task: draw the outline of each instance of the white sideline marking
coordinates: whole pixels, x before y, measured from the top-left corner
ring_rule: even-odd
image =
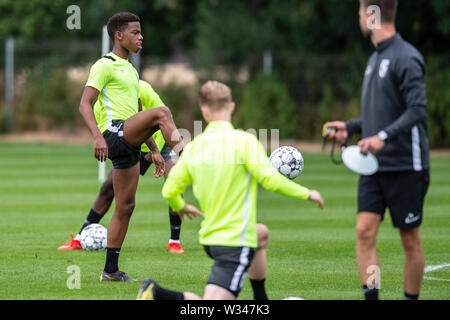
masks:
[[[424,273],[426,273],[437,270],[447,267],[449,267],[450,265],[449,263],[445,264],[437,265],[433,266],[429,266],[424,269]],[[450,282],[450,279],[437,278],[433,277],[424,276],[424,279],[429,280],[447,281]]]
[[[432,280],[445,281],[450,282],[450,279],[437,278],[431,277],[424,277],[424,279],[428,280]]]

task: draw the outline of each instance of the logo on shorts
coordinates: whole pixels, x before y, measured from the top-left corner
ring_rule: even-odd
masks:
[[[390,60],[388,59],[383,59],[380,64],[379,70],[379,74],[380,78],[384,78],[386,75],[390,64]]]
[[[414,213],[408,213],[408,215],[405,219],[405,223],[408,224],[410,224],[420,219],[420,217],[418,214],[416,217]]]

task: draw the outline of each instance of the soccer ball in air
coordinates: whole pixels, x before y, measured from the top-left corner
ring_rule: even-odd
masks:
[[[103,226],[99,224],[91,224],[84,228],[80,235],[80,242],[83,249],[90,251],[102,250],[106,249],[107,245],[107,229]]]
[[[302,171],[304,167],[304,161],[301,153],[295,148],[291,146],[282,146],[273,151],[270,157],[270,160],[273,166],[282,174],[290,179],[296,178]]]

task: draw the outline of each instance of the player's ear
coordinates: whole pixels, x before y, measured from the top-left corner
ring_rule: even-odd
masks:
[[[210,115],[209,108],[205,106],[200,106],[201,111],[204,119],[208,122],[209,122]]]
[[[231,102],[229,108],[230,113],[231,113],[232,115],[235,110],[235,106],[236,106],[235,102]]]
[[[119,40],[120,42],[123,38],[123,33],[121,31],[117,30],[115,33],[115,38]]]

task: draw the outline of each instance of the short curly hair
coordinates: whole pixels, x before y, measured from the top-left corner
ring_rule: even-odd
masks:
[[[114,40],[114,36],[116,31],[123,31],[123,28],[130,22],[140,22],[140,18],[136,15],[132,13],[128,12],[121,12],[114,14],[108,21],[107,26],[107,30],[110,37],[113,42]]]

